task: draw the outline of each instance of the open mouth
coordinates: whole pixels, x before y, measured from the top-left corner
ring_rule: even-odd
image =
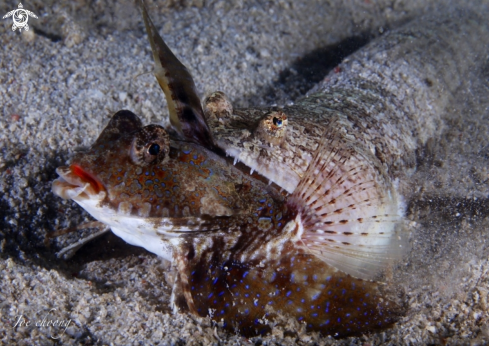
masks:
[[[96,199],[101,200],[106,196],[106,192],[102,183],[92,175],[77,165],[72,165],[68,167],[64,166],[56,169],[59,178],[54,181],[52,187],[52,191],[57,195],[65,199]]]

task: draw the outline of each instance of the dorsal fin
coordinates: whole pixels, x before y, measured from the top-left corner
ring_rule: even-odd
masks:
[[[111,119],[107,125],[101,133],[92,147],[96,147],[107,142],[115,140],[122,135],[135,132],[142,128],[142,123],[138,116],[130,111],[126,110],[120,110],[113,115]]]
[[[145,6],[142,0],[137,1],[142,13],[146,29],[151,46],[155,65],[155,75],[158,82],[165,94],[168,105],[170,116],[170,122],[173,128],[181,135],[187,139],[202,145],[209,149],[214,149],[215,147],[211,132],[205,119],[200,99],[197,94],[195,84],[192,77],[185,66],[180,62],[165,43],[152,22],[148,14]]]
[[[309,252],[338,269],[357,278],[372,280],[394,260],[399,259],[403,253],[403,240],[397,235],[401,218],[396,191],[379,162],[372,153],[362,149],[340,134],[330,131],[324,135],[308,168],[288,202],[290,206],[297,209],[302,229],[300,233],[300,242]]]

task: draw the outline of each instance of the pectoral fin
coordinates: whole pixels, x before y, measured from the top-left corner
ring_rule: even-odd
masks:
[[[400,236],[399,229],[401,218],[396,192],[380,164],[376,164],[376,159],[371,153],[358,147],[340,135],[330,132],[325,134],[309,167],[294,193],[289,199],[288,204],[299,211],[301,230],[300,241],[307,250],[328,264],[356,278],[375,280],[380,272],[385,269],[394,261],[400,259],[406,248],[404,238]]]
[[[143,1],[139,0],[137,2],[142,14],[148,36],[151,46],[155,63],[155,76],[166,97],[170,115],[170,122],[173,128],[181,135],[187,139],[202,145],[209,149],[214,149],[215,145],[210,130],[206,121],[204,115],[200,100],[197,94],[195,85],[192,77],[187,69],[176,57],[165,43],[152,22]]]

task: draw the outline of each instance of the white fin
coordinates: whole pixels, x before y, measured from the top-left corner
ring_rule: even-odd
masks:
[[[354,142],[335,134],[327,133],[321,141],[310,165],[287,204],[298,210],[297,220],[300,227],[299,235],[300,242],[308,251],[332,266],[354,277],[373,281],[392,261],[400,258],[404,251],[403,242],[398,233],[401,218],[401,214],[396,191],[377,158]]]

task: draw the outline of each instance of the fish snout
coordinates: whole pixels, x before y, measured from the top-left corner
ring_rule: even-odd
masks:
[[[64,166],[56,168],[56,172],[59,176],[59,178],[53,181],[52,188],[53,193],[65,199],[81,200],[82,199],[90,199],[103,200],[107,194],[104,186],[98,179],[78,165],[72,165],[70,166]]]

